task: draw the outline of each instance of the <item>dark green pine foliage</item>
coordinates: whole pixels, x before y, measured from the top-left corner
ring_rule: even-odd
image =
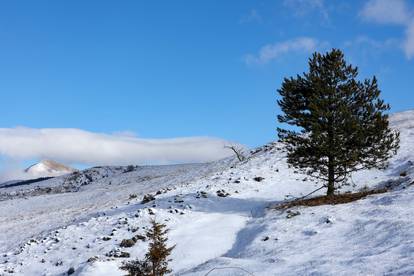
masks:
[[[146,236],[149,240],[149,247],[144,259],[142,260],[134,260],[123,264],[122,269],[128,271],[128,276],[163,276],[167,274],[172,272],[172,270],[168,268],[168,263],[172,260],[168,258],[175,246],[167,247],[166,242],[168,241],[167,234],[169,230],[167,229],[165,224],[159,223],[152,219],[151,224],[151,228],[146,232]]]
[[[380,91],[375,77],[361,81],[357,80],[358,68],[347,64],[341,51],[335,49],[325,54],[315,53],[309,60],[309,72],[295,78],[285,78],[281,87],[278,91],[282,97],[278,102],[284,114],[277,117],[280,122],[295,126],[290,130],[278,128],[279,138],[287,147],[288,163],[312,176],[323,180],[327,187],[327,195],[333,195],[338,184],[343,183],[351,173],[363,169],[377,168],[382,169],[387,168],[387,160],[396,153],[399,147],[399,133],[389,128],[388,116],[386,113],[391,107],[380,98]]]
[[[172,271],[168,267],[168,263],[172,260],[168,258],[175,246],[167,247],[166,242],[168,241],[167,234],[169,230],[167,229],[165,224],[157,223],[154,219],[151,222],[152,227],[145,233],[150,242],[148,251],[146,255],[146,260],[150,263],[151,271],[152,272],[151,276],[162,276]]]

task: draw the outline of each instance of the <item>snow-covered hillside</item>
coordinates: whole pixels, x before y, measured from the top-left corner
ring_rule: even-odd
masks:
[[[0,275],[65,275],[71,267],[75,270],[74,275],[125,275],[118,268],[122,262],[145,255],[147,243],[140,240],[132,248],[122,248],[119,242],[144,232],[151,218],[166,223],[170,229],[169,242],[176,245],[172,255],[171,267],[174,275],[231,275],[414,275],[414,214],[411,209],[414,202],[414,124],[414,111],[393,115],[392,126],[401,130],[401,149],[386,171],[362,171],[353,175],[351,185],[341,187],[342,192],[359,190],[368,187],[393,186],[390,192],[370,196],[364,199],[343,205],[310,207],[297,207],[283,211],[267,208],[274,204],[302,196],[318,188],[321,184],[297,172],[286,164],[284,148],[276,142],[254,150],[247,161],[241,162],[231,159],[207,164],[143,167],[99,167],[29,185],[0,188]],[[152,193],[157,199],[141,205],[142,195]]]

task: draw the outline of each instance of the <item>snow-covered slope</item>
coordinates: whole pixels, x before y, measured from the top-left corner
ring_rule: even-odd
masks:
[[[54,177],[63,175],[75,172],[76,170],[72,168],[56,162],[51,160],[44,160],[31,166],[27,168],[24,172],[28,174],[28,175],[36,178],[43,177]]]
[[[166,223],[170,229],[169,242],[177,245],[173,252],[171,266],[175,275],[232,275],[414,275],[414,214],[411,209],[414,202],[414,151],[414,130],[411,126],[414,119],[414,112],[405,112],[392,116],[392,126],[401,130],[401,149],[386,171],[363,171],[353,175],[351,185],[341,187],[342,192],[353,191],[368,187],[394,186],[392,191],[343,205],[294,208],[288,211],[269,209],[270,205],[304,195],[318,188],[321,184],[297,172],[286,164],[284,148],[275,142],[254,151],[245,162],[226,160],[209,164],[145,167],[99,167],[26,186],[0,189],[0,253],[0,275],[63,275],[72,267],[77,275],[125,275],[118,268],[122,262],[145,255],[147,243],[142,241],[130,248],[119,247],[121,241],[143,233],[151,218]],[[152,193],[157,199],[141,205],[142,195]]]

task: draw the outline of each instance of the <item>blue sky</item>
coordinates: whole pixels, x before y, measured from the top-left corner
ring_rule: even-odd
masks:
[[[218,137],[253,147],[276,139],[277,91],[284,77],[301,73],[307,69],[307,59],[313,51],[324,51],[334,47],[344,50],[349,61],[360,67],[361,77],[377,76],[385,99],[392,105],[392,112],[414,108],[414,94],[412,90],[412,78],[414,71],[414,1],[395,0],[391,6],[388,0],[362,1],[287,0],[275,1],[183,1],[74,1],[2,1],[0,11],[0,88],[2,99],[0,126],[9,132],[19,126],[37,130],[47,128],[73,128],[95,133],[134,135],[141,139],[203,136]],[[54,157],[6,152],[0,148],[3,155],[16,158]]]

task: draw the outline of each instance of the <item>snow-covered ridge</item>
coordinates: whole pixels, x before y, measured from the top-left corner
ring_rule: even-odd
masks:
[[[414,111],[391,115],[392,126],[401,131],[401,150],[390,162],[390,167],[384,171],[362,171],[352,175],[352,182],[341,188],[342,192],[358,190],[365,187],[381,187],[390,183],[395,188],[387,193],[370,196],[362,200],[343,205],[295,208],[290,213],[266,209],[270,205],[304,195],[320,187],[321,184],[287,166],[283,147],[275,142],[252,151],[247,161],[226,160],[212,163],[169,166],[125,167],[99,167],[37,183],[30,187],[0,188],[0,193],[27,193],[0,202],[0,275],[63,275],[72,267],[77,275],[125,275],[118,268],[123,261],[142,257],[146,250],[147,242],[140,241],[130,248],[120,247],[121,241],[143,233],[151,217],[166,223],[171,230],[169,237],[170,243],[177,245],[173,252],[171,266],[175,275],[205,275],[212,270],[211,275],[249,275],[241,269],[257,275],[414,275],[414,214],[411,207],[414,200],[414,130],[409,129],[410,121],[414,121]],[[148,193],[154,195],[156,200],[141,204],[141,198]],[[28,193],[36,187],[43,189],[41,193]]]
[[[392,114],[390,117],[390,125],[395,128],[400,129],[398,130],[403,131],[409,129],[414,128],[414,110],[408,110],[410,111],[406,111]]]

